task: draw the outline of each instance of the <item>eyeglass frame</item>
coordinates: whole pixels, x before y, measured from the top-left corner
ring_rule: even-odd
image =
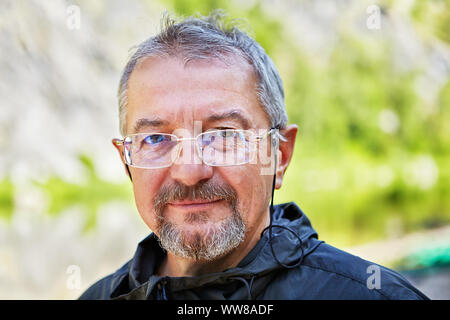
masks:
[[[111,141],[117,146],[124,145],[124,149],[122,153],[124,157],[126,165],[136,168],[145,169],[160,169],[170,167],[177,161],[181,152],[182,148],[179,147],[180,142],[183,141],[194,140],[196,147],[197,153],[203,164],[210,166],[218,167],[233,166],[246,164],[252,162],[254,157],[256,153],[253,151],[251,160],[236,164],[224,165],[213,165],[209,164],[204,161],[202,153],[200,149],[201,148],[197,140],[200,136],[206,133],[226,131],[242,131],[254,133],[250,130],[240,129],[222,129],[220,130],[216,130],[203,132],[199,134],[195,137],[184,138],[180,138],[173,134],[156,132],[150,133],[138,133],[127,135],[122,139],[118,139],[116,138]],[[130,137],[144,134],[154,134],[169,135],[175,137],[176,146],[179,150],[177,156],[173,158],[170,164],[164,166],[154,167],[143,167],[130,164],[131,160],[131,156],[125,153],[125,140]],[[277,133],[277,137],[284,141],[286,141],[280,133],[279,135],[279,127],[271,127],[267,132],[262,135],[255,137],[257,143],[261,141],[266,138],[273,133]]]

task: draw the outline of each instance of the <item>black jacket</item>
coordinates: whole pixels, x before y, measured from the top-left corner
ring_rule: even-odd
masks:
[[[236,267],[221,272],[206,274],[194,277],[160,277],[153,274],[165,254],[153,233],[140,242],[133,258],[116,272],[98,281],[84,292],[79,299],[298,299],[429,299],[398,273],[335,248],[319,240],[316,232],[312,227],[308,218],[294,202],[276,206],[273,216],[272,241],[269,241],[269,231],[265,232],[258,243]],[[379,271],[379,283],[369,278]],[[287,268],[299,263],[297,267]]]

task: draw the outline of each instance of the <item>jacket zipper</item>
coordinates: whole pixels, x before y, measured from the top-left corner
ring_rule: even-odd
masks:
[[[158,293],[159,300],[168,300],[166,293],[166,287],[167,281],[166,279],[162,279],[157,285]]]

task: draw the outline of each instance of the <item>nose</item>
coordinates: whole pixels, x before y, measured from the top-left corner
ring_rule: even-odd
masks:
[[[181,149],[179,154],[177,158],[171,167],[170,170],[171,177],[175,180],[186,185],[191,186],[195,185],[201,181],[206,180],[211,178],[213,174],[213,167],[204,164],[197,151],[197,147],[195,139],[183,139],[180,144]]]

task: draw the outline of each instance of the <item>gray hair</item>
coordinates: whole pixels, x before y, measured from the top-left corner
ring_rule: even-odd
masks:
[[[141,59],[149,57],[162,57],[179,56],[183,58],[185,64],[192,60],[214,58],[225,59],[229,53],[243,58],[252,65],[258,78],[256,92],[260,102],[270,119],[272,127],[281,129],[285,127],[288,119],[284,101],[284,91],[282,81],[273,62],[260,45],[247,34],[239,29],[236,24],[236,20],[229,22],[224,21],[223,11],[215,10],[207,16],[189,17],[178,22],[165,12],[161,20],[161,30],[159,34],[146,40],[138,45],[125,67],[120,81],[118,93],[119,107],[120,131],[122,135],[126,134],[127,93],[129,77],[137,64]]]

